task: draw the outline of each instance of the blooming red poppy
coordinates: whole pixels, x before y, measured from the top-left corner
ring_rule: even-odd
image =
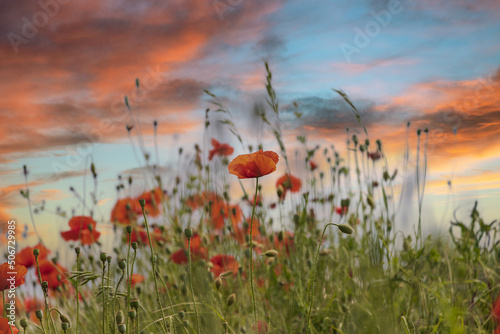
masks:
[[[246,236],[249,235],[249,231],[251,223],[251,217],[247,217],[246,224],[241,225],[235,224],[233,224],[233,229],[234,237],[238,242],[242,244],[246,243]],[[254,217],[253,222],[252,235],[254,240],[260,236],[260,232],[259,227],[260,227],[260,223],[258,219]]]
[[[96,230],[96,223],[91,217],[85,216],[76,216],[71,218],[68,224],[71,230],[62,232],[61,233],[62,238],[67,241],[71,240],[75,241],[80,240],[83,245],[89,245],[97,241],[101,233]]]
[[[146,191],[139,196],[133,201],[135,206],[135,210],[137,215],[142,215],[142,208],[139,202],[140,199],[144,199],[145,203],[144,210],[146,214],[152,217],[157,217],[161,213],[160,208],[160,204],[162,203],[164,196],[163,192],[158,186],[156,188],[150,191]]]
[[[497,297],[495,302],[494,303],[492,311],[494,320],[498,323],[500,324],[500,292]],[[500,329],[500,326],[499,327]]]
[[[382,156],[382,154],[378,150],[374,152],[367,152],[368,157],[374,161],[375,161],[379,160]]]
[[[145,279],[145,277],[141,274],[135,273],[131,275],[130,280],[130,284],[132,287],[144,281]]]
[[[345,207],[336,207],[335,210],[336,213],[342,216],[346,214],[347,214],[348,210],[348,207],[344,206]]]
[[[241,221],[242,217],[242,213],[241,208],[237,205],[231,205],[220,199],[221,200],[216,200],[212,202],[211,209],[211,225],[216,229],[223,229],[225,224],[224,225],[224,220],[229,218],[232,224],[237,224]]]
[[[192,261],[195,261],[206,258],[206,249],[202,245],[201,238],[196,232],[191,239],[191,257]],[[171,256],[171,260],[175,263],[180,265],[188,263],[187,250],[188,246],[188,242],[186,239],[185,244],[185,249],[181,249],[175,252]]]
[[[48,288],[55,289],[63,283],[67,283],[66,276],[67,269],[57,263],[55,263],[51,260],[45,259],[38,263],[39,265],[42,281],[48,281]]]
[[[279,156],[275,152],[259,150],[260,151],[249,154],[240,155],[230,162],[228,166],[229,173],[235,175],[240,179],[251,178],[256,178],[273,173],[276,169],[276,165],[279,160]]]
[[[136,226],[138,227],[134,227],[131,236],[131,242],[136,242],[144,244],[149,244],[149,239],[148,237],[146,228],[145,228],[141,226]],[[165,241],[165,238],[163,237],[161,229],[157,226],[155,225],[150,227],[150,233],[151,239],[154,243],[155,242]]]
[[[44,259],[45,259],[50,251],[45,248],[45,246],[40,243],[32,247],[26,247],[19,252],[16,256],[16,263],[20,265],[24,265],[27,269],[35,264],[35,258],[33,252],[34,249],[39,249],[39,253],[38,258],[39,260]]]
[[[0,334],[16,334],[20,331],[14,326],[9,325],[9,320],[5,318],[0,318]]]
[[[228,271],[232,271],[235,276],[238,270],[239,265],[234,256],[223,254],[217,254],[210,259],[210,261],[214,266],[210,269],[216,278],[221,274]]]
[[[212,137],[211,141],[213,148],[213,149],[209,151],[209,160],[211,161],[214,155],[224,156],[228,156],[232,154],[234,150],[230,145],[226,143],[222,144],[215,139],[213,138]]]
[[[111,222],[120,224],[129,225],[132,221],[136,221],[137,217],[137,213],[132,209],[134,206],[133,200],[130,198],[124,198],[118,200],[112,210],[111,215]],[[142,210],[141,213],[142,215]]]
[[[295,192],[299,192],[301,188],[301,180],[298,178],[288,174],[285,174],[277,180],[276,185],[277,189],[281,186],[283,190],[282,192],[281,199],[284,199],[287,191]]]
[[[317,164],[311,160],[309,162],[311,171],[313,171],[318,168]]]
[[[11,286],[13,281],[15,287],[22,285],[25,281],[25,276],[27,272],[27,268],[25,266],[16,264],[13,268],[7,261],[0,266],[0,291],[8,290]],[[12,277],[14,280],[12,281]]]

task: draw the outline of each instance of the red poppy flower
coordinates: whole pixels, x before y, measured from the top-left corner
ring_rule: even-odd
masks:
[[[200,194],[195,194],[188,197],[185,202],[185,205],[190,208],[194,210],[204,206],[211,201],[213,202],[217,200],[221,200],[221,197],[216,194],[217,193],[209,192],[203,192]]]
[[[277,180],[276,185],[277,188],[281,186],[283,190],[282,192],[281,199],[284,199],[287,191],[295,192],[299,192],[301,188],[301,180],[298,178],[288,174],[285,174]]]
[[[111,222],[126,225],[130,225],[132,221],[136,221],[137,217],[137,213],[132,209],[134,206],[133,200],[130,198],[124,198],[118,200],[112,210],[111,215]],[[142,210],[141,213],[142,215]]]
[[[500,292],[497,297],[495,302],[494,303],[492,311],[494,320],[498,323],[500,323]],[[500,329],[500,326],[499,327]]]
[[[130,283],[132,287],[144,281],[145,279],[145,277],[141,274],[135,273],[133,274],[132,274],[130,279]]]
[[[202,245],[201,239],[199,235],[195,233],[191,239],[191,261],[195,261],[206,258],[206,249]],[[171,256],[171,260],[175,263],[180,265],[188,263],[187,250],[188,245],[188,241],[186,239],[185,244],[185,249],[181,249],[175,252]]]
[[[313,171],[318,168],[317,164],[315,163],[311,160],[309,162],[311,171]]]
[[[230,145],[226,143],[222,144],[215,139],[212,138],[211,141],[213,148],[213,149],[209,151],[209,160],[211,161],[214,155],[224,156],[228,156],[232,154],[234,150]]]
[[[347,214],[348,210],[348,207],[344,206],[345,207],[336,207],[335,210],[336,213],[342,216],[346,214]]]
[[[382,154],[378,150],[374,152],[369,153],[371,152],[369,152],[367,153],[368,157],[374,161],[375,161],[379,160],[382,156]]]
[[[251,217],[247,217],[246,224],[241,225],[235,224],[233,224],[233,229],[234,237],[238,242],[242,244],[246,243],[246,236],[249,235],[249,231],[251,223]],[[254,217],[253,222],[253,228],[252,232],[253,238],[254,240],[260,236],[260,232],[259,227],[260,227],[260,223],[258,219]]]
[[[210,259],[210,261],[214,266],[210,269],[216,278],[221,274],[228,271],[232,271],[235,276],[238,270],[239,265],[234,256],[223,254],[217,254]]]
[[[212,202],[211,209],[211,223],[214,229],[224,229],[224,220],[229,218],[232,224],[237,224],[241,222],[242,216],[242,212],[239,205],[231,205],[222,200],[216,200]]]
[[[0,266],[0,291],[9,290],[12,284],[16,287],[24,284],[25,280],[25,276],[27,272],[27,268],[22,265],[17,265],[17,264],[13,267],[6,262]]]
[[[240,179],[251,178],[255,178],[270,174],[276,170],[276,165],[279,160],[279,156],[275,152],[259,150],[260,151],[249,154],[240,155],[230,162],[228,166],[229,173],[235,175]]]
[[[45,259],[50,251],[45,248],[46,247],[41,244],[41,242],[33,247],[26,247],[19,252],[16,256],[16,263],[20,265],[24,265],[27,269],[35,264],[35,258],[33,254],[33,250],[35,249],[39,249],[40,254],[39,252],[38,258],[39,260],[44,259]]]
[[[91,217],[83,216],[76,216],[71,218],[68,224],[71,230],[62,232],[61,233],[62,238],[67,241],[72,240],[80,240],[83,245],[89,245],[97,241],[101,233],[96,230],[96,223]]]
[[[51,260],[45,259],[38,263],[39,265],[42,281],[48,281],[48,288],[55,289],[63,283],[66,283],[66,275],[67,269],[58,264],[56,264]]]
[[[131,242],[137,242],[140,244],[149,244],[149,239],[148,237],[146,228],[145,228],[141,226],[136,226],[138,227],[134,227],[131,236]],[[163,237],[161,229],[157,226],[151,226],[150,229],[150,233],[151,239],[154,243],[155,242],[165,241],[165,238]]]
[[[0,318],[0,334],[16,334],[20,331],[14,326],[9,325],[9,320],[5,318]]]
[[[134,200],[135,210],[138,216],[142,215],[142,208],[139,203],[139,199],[145,199],[145,204],[144,209],[146,214],[152,217],[157,217],[160,213],[160,205],[163,199],[163,191],[158,187],[151,191],[147,191],[143,193]]]

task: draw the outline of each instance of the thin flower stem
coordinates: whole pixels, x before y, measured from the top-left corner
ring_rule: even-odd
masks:
[[[105,298],[104,289],[105,271],[105,266],[106,261],[101,261],[103,262],[102,271],[102,281],[101,286],[102,298],[103,308],[102,317],[102,321],[103,333],[105,334],[107,332],[106,329],[106,321],[105,323],[106,315]]]
[[[162,314],[162,319],[163,319],[162,323],[163,329],[166,333],[166,327],[167,327],[165,322],[166,320],[160,298],[156,274],[155,256],[154,251],[153,245],[150,234],[149,227],[147,219],[144,208],[144,202],[142,202],[141,207],[142,207],[142,211],[145,222],[150,248],[151,254],[151,260],[153,272],[153,277],[154,279],[157,302]]]
[[[127,268],[126,266],[127,272],[127,280],[128,278],[127,285],[127,294],[125,310],[127,311],[129,307],[130,299],[130,293],[131,285],[130,287],[131,281],[131,274],[129,266],[131,243],[131,233],[128,233],[129,239],[128,237],[128,242],[127,263]],[[127,315],[126,320],[126,333],[128,334],[129,330],[129,318]]]
[[[257,317],[256,304],[254,287],[253,270],[253,225],[255,213],[255,209],[257,200],[258,188],[258,176],[256,179],[256,185],[254,199],[253,204],[252,215],[251,219],[249,235],[250,237],[250,283],[251,287],[252,305],[253,312],[254,316],[254,322],[256,327],[257,325]]]
[[[315,263],[314,261],[313,271],[311,279],[311,283],[310,298],[309,308],[306,323],[306,327],[305,329],[307,334],[311,333],[310,326],[310,321],[314,299],[315,286],[315,282],[317,270],[317,266],[318,262],[320,249],[326,230],[329,226],[335,225],[337,224],[332,223],[328,223],[324,228],[321,237],[317,250],[315,257]]]
[[[77,278],[75,283],[76,297],[76,305],[77,313],[76,318],[77,316],[76,325],[76,334],[79,334],[79,309],[80,311],[79,304],[79,282]],[[77,271],[80,271],[80,266],[79,262],[80,258],[80,255],[81,254],[77,253],[77,259],[76,257],[77,265]]]
[[[195,296],[194,291],[192,279],[192,271],[191,250],[191,238],[188,238],[188,272],[191,291],[192,297],[195,313],[197,328],[197,332],[200,333],[200,330],[201,326],[198,312],[196,304]]]

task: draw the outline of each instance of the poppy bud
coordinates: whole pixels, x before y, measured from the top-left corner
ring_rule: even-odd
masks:
[[[37,248],[36,247],[33,251],[33,255],[36,257],[38,257],[40,253],[39,249]]]
[[[108,264],[111,263],[112,257],[111,256],[107,256],[106,261],[107,259]]]
[[[277,192],[277,196],[280,198],[282,198],[284,190],[284,188],[280,185],[279,187],[278,185]]]
[[[186,320],[183,320],[183,325],[187,328],[189,326],[189,322],[186,318]]]
[[[100,260],[103,262],[105,262],[107,257],[107,254],[105,252],[101,252],[100,255]]]
[[[275,257],[279,254],[279,252],[273,249],[266,251],[263,255],[267,256],[268,257],[274,258]]]
[[[185,315],[185,312],[184,311],[180,311],[178,314],[178,315],[180,319],[184,319]]]
[[[214,283],[217,290],[219,290],[220,286],[221,288],[222,282],[222,278],[221,280],[220,276],[216,278]]]
[[[191,238],[193,234],[193,230],[190,228],[186,228],[184,231],[184,233],[186,237],[186,238],[190,239]]]
[[[23,319],[25,318],[21,319],[20,324],[20,325],[24,330],[28,327],[28,323],[27,319]]]
[[[35,316],[40,320],[42,320],[43,316],[43,311],[40,309],[39,309],[35,311]]]
[[[227,306],[229,307],[233,304],[234,304],[236,296],[234,293],[230,295],[229,295],[227,299]]]
[[[123,259],[122,259],[118,262],[118,266],[121,270],[125,270],[126,266],[126,261]]]
[[[75,252],[78,256],[80,253],[80,247],[76,247],[75,250]]]
[[[373,209],[375,206],[375,204],[372,196],[368,196],[367,198],[367,202],[369,206]]]
[[[138,243],[136,242],[132,242],[132,245],[131,243],[133,250],[137,250],[138,246]]]
[[[69,327],[69,323],[63,322],[62,321],[61,326],[62,330],[65,332],[69,329],[70,325]]]
[[[145,207],[145,200],[143,199],[139,199],[139,203],[142,209],[143,208]]]
[[[417,132],[417,136],[420,136],[422,130],[420,129],[418,129]]]
[[[127,233],[130,234],[132,233],[132,226],[128,225],[126,228]]]
[[[233,271],[229,270],[230,271],[226,271],[220,274],[220,277],[223,278],[230,276],[234,275],[233,274]]]
[[[337,225],[338,229],[342,232],[346,234],[352,234],[353,232],[353,231],[352,227],[346,224],[339,224],[341,225]]]

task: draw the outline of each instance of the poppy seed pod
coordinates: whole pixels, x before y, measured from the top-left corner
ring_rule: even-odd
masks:
[[[40,309],[39,309],[35,311],[35,316],[38,318],[36,319],[42,320],[43,316],[43,311]]]
[[[232,294],[228,296],[227,301],[227,307],[229,307],[233,304],[234,304],[236,296],[233,292]]]
[[[143,199],[139,199],[139,203],[142,209],[143,208],[145,207],[145,200]]]
[[[367,202],[369,206],[373,209],[375,207],[375,203],[372,196],[368,196],[367,198]]]
[[[100,255],[100,260],[103,262],[105,262],[107,257],[107,254],[105,252],[101,252]]]
[[[130,225],[129,224],[126,228],[127,233],[130,234],[132,233],[132,226]]]
[[[186,228],[184,231],[184,233],[186,237],[186,238],[190,239],[191,238],[193,234],[193,230],[190,228]]]
[[[178,314],[178,315],[180,319],[184,319],[185,315],[185,312],[184,311],[180,311]]]
[[[65,332],[69,329],[70,325],[69,327],[69,323],[64,322],[62,323],[61,324],[61,329]]]
[[[130,302],[130,306],[136,310],[139,308],[139,300],[137,299],[132,299]]]
[[[128,317],[133,320],[137,317],[137,311],[133,309],[130,309],[128,312]]]
[[[118,329],[119,333],[125,333],[126,331],[126,325],[123,323],[122,323],[118,325]]]
[[[115,319],[117,325],[118,325],[122,323],[123,323],[124,317],[123,311],[121,310],[120,310],[116,312]]]
[[[20,324],[20,326],[24,329],[26,329],[28,327],[28,323],[27,319],[23,319],[25,318],[21,319]]]
[[[132,242],[132,245],[131,243],[133,250],[137,250],[138,246],[138,243],[136,242]]]
[[[38,257],[40,253],[39,249],[37,248],[36,247],[33,251],[33,255],[36,257]]]

